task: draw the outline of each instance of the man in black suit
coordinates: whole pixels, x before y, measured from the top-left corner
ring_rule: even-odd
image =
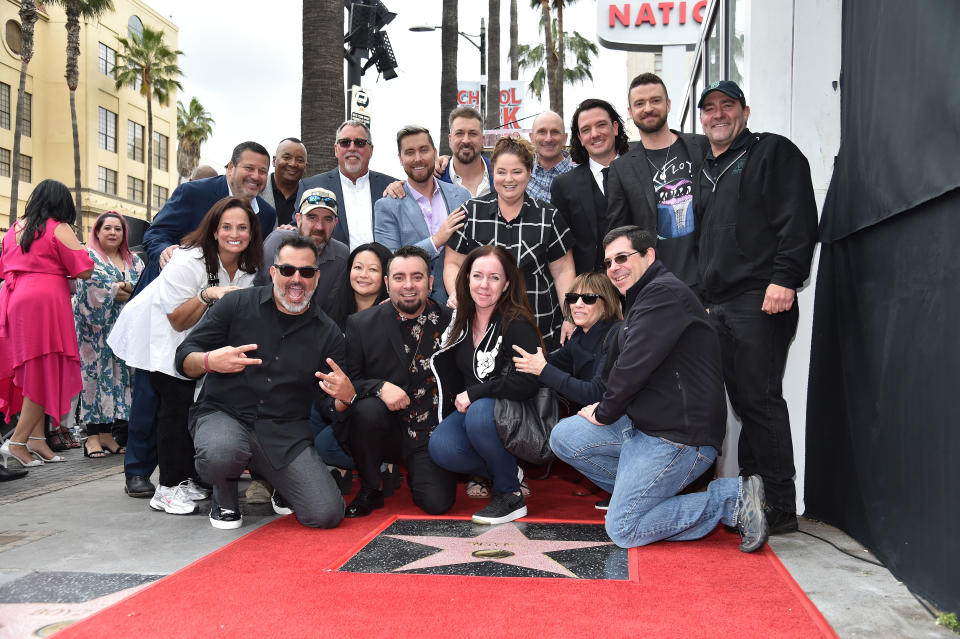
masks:
[[[301,180],[295,201],[299,202],[306,190],[319,187],[334,192],[339,206],[339,218],[332,237],[347,245],[351,250],[362,244],[374,241],[374,229],[373,206],[390,184],[397,181],[395,177],[369,170],[369,164],[373,151],[373,146],[369,128],[360,121],[348,120],[341,124],[337,131],[334,150],[338,161],[338,168]]]
[[[601,270],[603,257],[601,242],[609,227],[606,221],[607,202],[605,192],[605,179],[610,163],[629,149],[622,119],[610,103],[599,99],[587,99],[578,106],[571,120],[571,159],[579,165],[554,179],[551,188],[551,202],[566,220],[576,242],[573,253],[577,274]],[[563,295],[566,291],[558,291],[558,295]]]
[[[349,316],[346,327],[346,364],[343,368],[358,395],[337,430],[348,433],[347,441],[361,477],[362,488],[347,509],[346,517],[363,517],[384,505],[380,471],[381,463],[404,461],[414,502],[427,513],[435,515],[445,513],[455,502],[456,480],[454,475],[436,465],[428,454],[429,437],[438,423],[438,387],[430,366],[430,357],[440,345],[443,332],[450,320],[452,311],[429,298],[433,279],[430,275],[430,256],[421,248],[410,245],[398,248],[388,265],[386,279],[390,301]],[[393,486],[384,486],[390,493]]]
[[[611,228],[634,224],[657,235],[656,255],[670,271],[700,296],[694,228],[693,186],[701,169],[706,147],[706,139],[703,135],[687,134],[671,130],[667,124],[670,102],[665,84],[656,74],[645,73],[634,78],[628,91],[629,112],[640,133],[640,143],[631,145],[630,151],[611,165],[607,193],[609,223]]]

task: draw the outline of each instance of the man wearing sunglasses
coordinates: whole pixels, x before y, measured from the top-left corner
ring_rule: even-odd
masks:
[[[351,248],[374,241],[373,206],[380,199],[387,188],[396,178],[368,169],[374,148],[369,128],[361,122],[354,120],[347,120],[338,127],[334,149],[339,166],[324,173],[301,179],[296,201],[301,201],[305,191],[316,188],[324,189],[333,193],[339,208],[338,223],[334,229],[333,237]]]
[[[337,283],[341,281],[350,252],[346,245],[332,237],[338,222],[338,203],[334,194],[330,191],[320,188],[312,188],[303,193],[295,216],[297,231],[277,227],[264,241],[264,256],[274,255],[281,242],[287,238],[299,235],[310,240],[318,251],[318,276],[314,295],[324,310],[329,308],[330,294]],[[258,286],[266,284],[271,280],[270,266],[264,266],[256,275],[254,284]]]
[[[242,525],[237,486],[239,476],[246,467],[264,477],[275,489],[272,506],[279,515],[294,512],[302,525],[329,529],[341,523],[345,508],[340,492],[315,449],[308,419],[314,402],[319,401],[329,418],[353,402],[355,390],[335,362],[344,360],[344,339],[335,323],[321,311],[314,297],[318,278],[316,246],[306,238],[296,235],[282,240],[270,270],[273,284],[245,289],[211,307],[176,352],[176,370],[193,379],[206,375],[200,395],[191,411],[190,428],[196,449],[198,472],[214,489],[209,521],[217,529],[234,529]],[[321,393],[318,377],[326,384]]]
[[[600,402],[583,407],[578,415],[560,421],[551,434],[551,447],[558,457],[573,466],[600,487],[612,494],[605,522],[606,532],[619,547],[632,548],[665,539],[690,540],[706,536],[720,523],[739,527],[742,535],[741,550],[750,553],[763,547],[769,533],[765,516],[763,480],[758,476],[714,479],[705,492],[677,494],[712,466],[722,446],[727,418],[719,341],[697,296],[656,259],[654,236],[634,225],[611,230],[603,240],[605,273],[625,298],[624,322],[608,353],[603,372],[607,387]]]

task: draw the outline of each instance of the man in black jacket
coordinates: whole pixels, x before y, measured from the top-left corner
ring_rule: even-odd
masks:
[[[346,364],[344,368],[358,395],[343,424],[334,427],[340,435],[346,425],[348,444],[361,478],[362,489],[347,508],[346,517],[363,517],[384,505],[384,491],[392,495],[391,477],[381,478],[381,463],[403,461],[415,504],[431,515],[447,512],[455,500],[456,476],[433,463],[428,452],[429,437],[438,423],[438,387],[430,366],[431,357],[440,344],[441,335],[449,322],[452,311],[428,298],[434,281],[430,274],[430,257],[423,248],[412,246],[399,247],[388,264],[386,279],[390,302],[378,305],[348,317],[346,328]]]
[[[628,91],[629,112],[640,133],[641,142],[631,144],[630,151],[611,164],[607,190],[607,216],[610,229],[631,223],[657,235],[656,251],[658,259],[682,281],[699,294],[699,280],[696,257],[696,240],[694,229],[693,185],[701,167],[707,140],[703,135],[686,134],[669,129],[667,122],[671,104],[663,80],[653,73],[644,73],[634,78]]]
[[[793,452],[788,409],[781,392],[788,350],[799,323],[795,292],[807,278],[817,237],[817,213],[809,166],[801,151],[787,138],[773,134],[756,134],[745,128],[750,111],[741,88],[731,81],[719,81],[705,88],[699,102],[701,124],[710,146],[695,192],[699,271],[704,302],[720,339],[725,381],[732,405],[743,424],[738,450],[742,475],[762,475],[768,497],[771,534],[797,531]]]
[[[607,388],[601,401],[583,408],[578,415],[559,422],[551,435],[551,447],[558,457],[578,469],[597,485],[612,494],[605,524],[608,536],[621,548],[639,547],[662,539],[681,540],[699,539],[711,532],[719,522],[739,527],[743,538],[740,549],[749,553],[762,547],[767,538],[763,482],[759,476],[715,479],[705,492],[677,495],[712,465],[722,445],[726,416],[719,343],[697,296],[656,260],[653,235],[636,226],[627,226],[612,230],[603,240],[606,274],[626,299],[625,321],[607,359]]]

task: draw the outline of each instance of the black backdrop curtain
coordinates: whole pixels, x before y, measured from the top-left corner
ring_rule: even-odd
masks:
[[[870,548],[910,588],[948,610],[960,611],[960,298],[960,83],[960,51],[955,42],[960,22],[960,3],[949,0],[909,3],[867,0],[843,1],[841,108],[841,145],[821,220],[821,250],[816,292],[807,415],[806,514],[837,525]]]

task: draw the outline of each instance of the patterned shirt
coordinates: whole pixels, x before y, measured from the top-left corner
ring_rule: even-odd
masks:
[[[577,166],[570,158],[569,154],[564,152],[563,159],[550,169],[544,169],[535,156],[533,170],[525,192],[531,197],[542,200],[547,202],[551,201],[551,188],[553,179]]]
[[[464,225],[448,240],[447,246],[464,255],[477,247],[491,244],[501,246],[514,256],[525,279],[528,299],[538,327],[548,347],[552,344],[555,330],[558,339],[562,315],[552,276],[548,264],[560,259],[572,248],[573,239],[565,220],[551,204],[525,195],[520,213],[509,223],[500,212],[496,193],[492,193],[463,203],[466,214]]]
[[[438,414],[437,409],[439,402],[438,387],[430,365],[431,356],[439,348],[442,332],[441,325],[441,312],[435,302],[428,300],[424,312],[415,318],[406,318],[397,311],[396,318],[400,324],[404,351],[411,359],[408,365],[409,383],[406,389],[410,400],[409,406],[400,414],[409,436],[417,440],[419,432],[431,432],[438,425]]]

